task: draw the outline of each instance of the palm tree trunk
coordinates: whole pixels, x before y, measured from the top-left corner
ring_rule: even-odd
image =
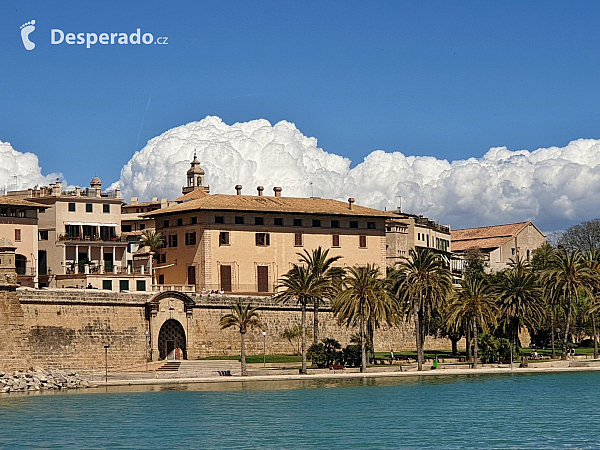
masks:
[[[551,340],[552,354],[551,358],[554,359],[556,358],[555,345],[555,328],[554,311],[551,311]]]
[[[318,316],[319,310],[319,306],[320,300],[316,298],[314,300],[313,327],[313,343],[317,343],[319,340],[319,320]]]
[[[366,372],[367,361],[366,356],[365,328],[364,306],[361,298],[360,311],[360,324],[361,346],[361,367],[360,372]]]
[[[368,339],[367,341],[370,345],[369,358],[368,358],[370,362],[374,361],[375,356],[374,353],[374,326],[372,322],[373,321],[368,321],[367,326],[367,331]]]
[[[598,359],[598,346],[597,333],[596,324],[595,313],[593,313],[592,316],[593,331],[594,331],[593,335],[594,343],[594,359]]]
[[[240,330],[241,338],[241,368],[242,376],[247,376],[246,360],[245,343],[245,330]]]
[[[471,352],[471,329],[469,321],[466,321],[465,328],[465,346],[466,344],[465,352],[466,360],[467,362],[471,361],[472,357]]]
[[[304,299],[301,303],[301,307],[302,315],[301,319],[302,335],[302,364],[301,373],[306,375],[307,371],[307,358],[306,335],[306,302]]]
[[[572,315],[572,293],[573,292],[569,291],[569,304],[567,317],[565,325],[562,347],[562,352],[561,359],[566,361],[567,357],[567,345],[570,323]]]
[[[478,366],[477,367],[478,361],[478,333],[476,319],[474,319],[473,322],[473,339],[474,343],[473,348],[473,367],[475,370]]]
[[[418,371],[423,371],[423,366],[422,349],[423,345],[421,341],[421,335],[422,337],[421,328],[420,311],[415,312],[415,333],[416,337],[417,357]]]

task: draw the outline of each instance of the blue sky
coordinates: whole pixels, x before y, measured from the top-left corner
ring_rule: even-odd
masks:
[[[121,167],[152,138],[173,127],[216,114],[228,123],[264,118],[274,124],[282,119],[295,123],[305,136],[315,136],[324,150],[345,156],[357,164],[373,150],[400,151],[407,155],[430,155],[451,160],[482,156],[491,146],[506,146],[513,150],[562,145],[580,137],[598,138],[600,62],[597,26],[600,4],[592,2],[500,2],[235,2],[4,2],[0,3],[2,69],[0,73],[0,140],[10,142],[17,151],[37,153],[44,173],[62,172],[71,184],[86,185],[94,173],[107,182],[118,180]],[[68,32],[145,32],[168,37],[168,45],[95,45],[88,49],[81,45],[50,45],[52,27]],[[19,26],[35,18],[37,28],[30,36],[37,48],[26,52],[21,42]]]

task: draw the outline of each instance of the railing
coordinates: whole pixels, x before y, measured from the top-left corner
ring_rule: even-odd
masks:
[[[191,292],[191,293],[195,292],[195,285],[175,284],[169,284],[171,285],[163,284],[153,285],[152,290],[155,292],[176,291],[181,292]]]
[[[110,237],[106,237],[104,240],[101,236],[79,236],[59,235],[58,238],[59,241],[70,241],[93,242],[127,242],[126,239],[121,236]]]

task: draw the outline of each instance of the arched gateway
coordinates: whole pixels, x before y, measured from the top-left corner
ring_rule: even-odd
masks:
[[[155,361],[168,358],[183,359],[188,359],[188,350],[193,344],[193,335],[190,334],[193,329],[191,325],[195,302],[188,296],[180,292],[172,291],[166,291],[154,296],[147,304],[151,349],[151,359]]]

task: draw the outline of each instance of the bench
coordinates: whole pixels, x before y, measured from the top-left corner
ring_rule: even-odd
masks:
[[[330,364],[329,369],[334,371],[335,372],[337,370],[344,370],[344,366],[342,365],[331,365]]]

